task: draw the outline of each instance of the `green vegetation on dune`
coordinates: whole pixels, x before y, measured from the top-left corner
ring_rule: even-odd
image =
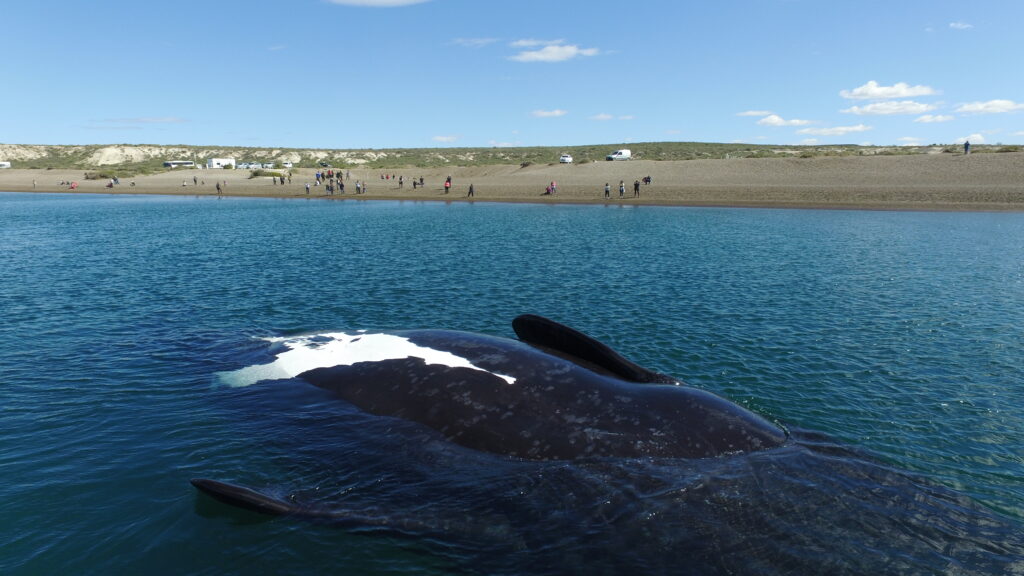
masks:
[[[617,149],[631,148],[634,160],[672,161],[702,159],[748,158],[809,158],[823,156],[893,155],[935,153],[958,153],[962,149],[959,145],[901,146],[897,147],[848,145],[798,146],[687,142],[639,142],[595,145],[467,148],[326,149],[253,148],[249,147],[128,145],[34,146],[0,145],[0,152],[6,150],[13,168],[46,169],[75,169],[97,171],[121,177],[169,171],[162,163],[168,160],[194,159],[197,165],[212,157],[232,157],[239,163],[249,162],[274,163],[278,169],[287,161],[295,168],[316,168],[326,164],[336,168],[355,168],[386,169],[412,167],[428,168],[449,166],[538,165],[557,163],[561,153],[572,154],[575,164],[604,160],[606,155]],[[974,153],[997,152],[1020,148],[979,145],[971,148]],[[17,151],[22,151],[23,159],[17,159]]]

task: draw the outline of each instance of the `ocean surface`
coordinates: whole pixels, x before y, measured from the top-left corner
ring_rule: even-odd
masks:
[[[1024,573],[1024,214],[789,210],[297,200],[2,193],[0,197],[0,573],[297,574],[602,573]],[[266,337],[355,329],[445,328],[514,337],[509,322],[520,313],[542,314],[597,338],[637,363],[721,395],[783,425],[805,440],[785,450],[696,462],[522,462],[454,449],[410,425],[364,414],[299,380],[268,382],[241,389],[223,386],[216,374],[271,360]],[[352,512],[375,522],[319,522],[261,516],[211,501],[188,484],[193,477],[215,478]]]

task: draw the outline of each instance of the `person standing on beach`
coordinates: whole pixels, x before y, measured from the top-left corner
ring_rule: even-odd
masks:
[[[634,197],[639,197],[640,195],[640,182],[639,180],[635,180],[634,185]]]
[[[448,194],[451,187],[451,181],[449,176],[449,179],[445,181],[444,188],[444,194]]]
[[[472,183],[471,183],[469,187],[467,197],[474,197],[474,187]]]
[[[552,181],[550,185],[550,190],[551,194],[556,194],[557,192],[557,185],[555,181]]]
[[[217,182],[216,185],[216,190],[218,195],[220,195],[222,192],[222,188],[220,182]]]
[[[610,197],[610,184],[606,182],[604,189],[604,195],[605,199],[609,199]]]
[[[306,194],[309,195],[310,191],[310,183],[307,182],[305,185]]]
[[[965,140],[964,145],[964,154],[967,155],[970,153],[970,142]]]
[[[624,193],[625,189],[624,185],[624,181],[620,180],[619,189],[619,194],[620,199],[624,198]]]

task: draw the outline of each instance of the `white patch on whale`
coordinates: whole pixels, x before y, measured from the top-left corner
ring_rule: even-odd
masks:
[[[406,338],[391,334],[358,332],[354,333],[327,333],[290,337],[268,338],[264,340],[283,346],[286,350],[278,354],[275,361],[269,364],[252,365],[238,370],[218,373],[221,382],[232,387],[245,387],[261,381],[292,378],[310,370],[358,363],[411,358],[421,358],[428,364],[442,365],[453,368],[462,367],[490,373],[514,385],[515,377],[490,372],[474,365],[467,359],[445,351],[418,346]]]

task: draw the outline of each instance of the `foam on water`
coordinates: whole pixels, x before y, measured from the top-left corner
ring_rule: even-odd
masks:
[[[516,378],[490,372],[474,365],[467,359],[445,351],[419,346],[399,335],[359,331],[315,334],[291,337],[264,338],[269,342],[283,346],[286,350],[278,354],[275,361],[269,364],[252,365],[234,371],[218,373],[220,382],[232,387],[245,387],[261,381],[292,378],[312,369],[339,366],[350,366],[356,363],[413,358],[423,359],[427,364],[438,364],[453,368],[460,367],[489,372],[514,385]]]

